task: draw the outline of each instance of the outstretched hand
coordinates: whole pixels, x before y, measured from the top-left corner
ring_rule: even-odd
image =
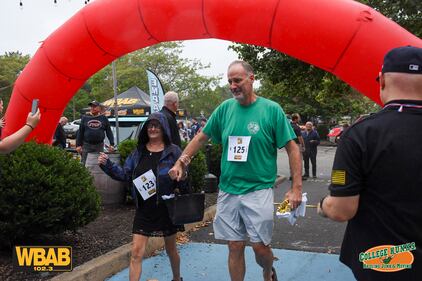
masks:
[[[105,165],[106,164],[108,159],[108,155],[102,152],[100,152],[100,154],[98,158],[98,164],[103,165]]]

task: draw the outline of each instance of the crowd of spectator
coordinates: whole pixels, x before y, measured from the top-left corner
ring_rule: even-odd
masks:
[[[204,117],[200,118],[195,118],[195,117],[190,120],[179,120],[178,122],[179,134],[182,141],[188,142],[196,136],[205,126],[208,120]],[[197,121],[200,120],[200,122]]]

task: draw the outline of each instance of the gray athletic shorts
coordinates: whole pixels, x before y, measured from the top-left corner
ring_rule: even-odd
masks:
[[[257,243],[261,242],[265,245],[269,245],[271,241],[274,223],[273,218],[274,209],[273,204],[273,200],[274,196],[272,188],[268,188],[241,195],[230,194],[223,191],[219,191],[217,202],[217,211],[213,223],[215,238],[230,241],[246,241],[248,236],[252,243]]]

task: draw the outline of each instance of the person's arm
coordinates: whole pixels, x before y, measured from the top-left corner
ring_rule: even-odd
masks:
[[[192,191],[190,188],[187,175],[189,174],[185,173],[184,177],[179,181],[173,180],[175,189],[174,187],[175,192],[177,192],[183,194],[192,193]],[[172,160],[174,161],[173,166],[180,157],[183,154],[179,146],[175,147],[175,151],[174,156],[176,157]],[[188,169],[185,171],[188,172]]]
[[[355,215],[358,208],[360,195],[354,195],[356,196],[338,197],[328,196],[323,198],[318,205],[318,213],[322,216],[327,217],[335,221],[343,222],[352,219]]]
[[[311,133],[310,138],[311,140],[309,141],[312,147],[315,148],[317,147],[315,146],[318,146],[320,142],[320,138],[318,133],[316,132],[318,131],[313,130]]]
[[[83,117],[82,116],[81,121],[77,134],[76,141],[76,150],[79,154],[82,153],[82,148],[84,136],[85,124],[85,118]]]
[[[53,138],[53,143],[51,144],[55,145],[59,142],[60,138],[60,131],[59,126],[60,126],[62,125],[58,124],[55,131]]]
[[[179,132],[179,130],[176,119],[172,117],[172,123],[170,126],[171,134],[171,138],[173,143],[179,147],[181,147],[181,140]],[[169,125],[170,124],[170,120],[167,121],[169,121]]]
[[[3,139],[0,143],[0,153],[5,154],[9,153],[13,151],[20,145],[25,141],[25,139],[32,131],[37,125],[40,119],[41,114],[40,113],[39,108],[33,116],[32,113],[29,113],[27,118],[26,123],[22,128],[13,134]]]
[[[319,145],[320,143],[320,137],[317,131],[315,131],[315,139],[316,141],[315,145]]]
[[[305,145],[303,137],[301,135],[299,136],[298,137],[299,142],[301,149],[301,151],[304,152],[305,150]]]
[[[208,141],[209,137],[201,131],[194,137],[184,150],[180,158],[176,162],[174,166],[170,169],[169,174],[172,179],[179,181],[183,179],[186,171],[186,169],[190,162],[192,158],[204,144]]]
[[[112,131],[111,128],[110,124],[107,118],[107,117],[104,116],[105,122],[105,127],[107,138],[109,139],[110,145],[108,149],[110,153],[114,151],[114,136]]]
[[[321,216],[330,218],[330,219],[341,222],[350,220],[354,217],[358,209],[361,191],[363,190],[365,185],[364,182],[363,170],[361,165],[362,161],[363,149],[360,141],[356,141],[356,136],[353,138],[344,138],[337,148],[331,176],[331,183],[329,187],[330,195],[322,198],[318,206],[318,212]]]
[[[113,163],[109,158],[107,154],[100,152],[98,159],[98,163],[101,169],[109,176],[113,179],[118,181],[131,182],[132,178],[132,173],[134,169],[134,164],[135,152],[132,152],[127,158],[125,162],[122,166],[117,163]]]
[[[292,185],[290,190],[286,193],[286,197],[291,205],[292,208],[294,209],[299,206],[302,200],[302,176],[301,178],[302,170],[301,157],[300,153],[299,148],[295,142],[291,139],[285,146],[289,159],[289,163],[291,172],[292,180]]]

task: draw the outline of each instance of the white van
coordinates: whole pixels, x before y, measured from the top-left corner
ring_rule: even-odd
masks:
[[[125,140],[130,139],[137,139],[143,124],[144,124],[148,117],[146,116],[119,116],[118,120],[119,128],[119,143]],[[109,122],[114,136],[114,142],[117,147],[117,138],[116,121],[116,117],[108,117]],[[109,142],[106,136],[105,142],[108,146]]]

